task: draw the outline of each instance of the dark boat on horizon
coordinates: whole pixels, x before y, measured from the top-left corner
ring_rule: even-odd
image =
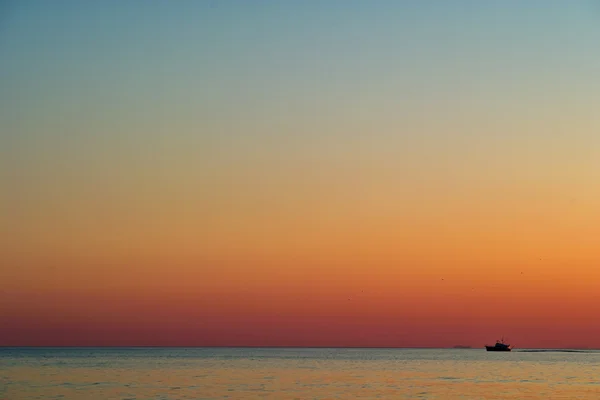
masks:
[[[494,346],[490,346],[486,345],[485,347],[487,351],[511,351],[512,347],[511,345],[504,342],[504,338],[500,339],[502,340],[497,340],[495,345]]]

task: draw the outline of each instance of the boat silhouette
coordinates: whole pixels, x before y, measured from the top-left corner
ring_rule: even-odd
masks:
[[[512,347],[511,345],[504,342],[503,336],[501,340],[497,340],[495,345],[494,346],[490,346],[486,345],[485,347],[487,351],[511,351]]]

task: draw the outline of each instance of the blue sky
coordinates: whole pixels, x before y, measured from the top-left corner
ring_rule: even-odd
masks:
[[[559,174],[564,181],[592,182],[599,144],[597,107],[600,99],[600,8],[591,1],[480,2],[476,1],[177,1],[52,1],[16,1],[3,3],[0,37],[0,165],[7,174],[4,191],[12,201],[35,194],[41,205],[52,196],[81,191],[84,183],[110,193],[144,193],[148,186],[162,195],[193,180],[201,186],[215,181],[265,179],[306,181],[323,176],[350,186],[358,175],[367,180],[398,175],[408,182],[461,180],[465,181],[531,179],[551,181]]]

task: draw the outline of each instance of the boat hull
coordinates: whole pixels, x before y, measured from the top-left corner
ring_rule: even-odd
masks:
[[[489,346],[485,346],[487,351],[502,351],[506,352],[506,351],[510,352],[511,350],[511,348],[509,347],[505,347]]]

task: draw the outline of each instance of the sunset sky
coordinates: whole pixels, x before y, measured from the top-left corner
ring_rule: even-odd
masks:
[[[0,1],[0,345],[353,346],[482,346],[504,335],[517,347],[600,347],[600,3],[593,1],[241,1],[15,1]]]

